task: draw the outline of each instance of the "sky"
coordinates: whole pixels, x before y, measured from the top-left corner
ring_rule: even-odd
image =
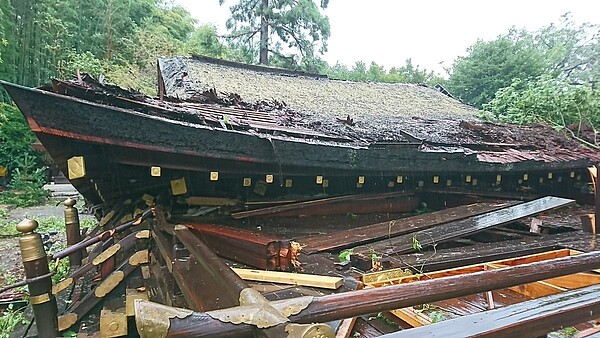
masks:
[[[369,64],[372,60],[388,69],[393,66],[402,66],[407,58],[411,58],[413,65],[419,65],[421,69],[432,70],[441,75],[445,75],[444,67],[450,67],[458,56],[466,55],[467,48],[479,39],[489,41],[506,32],[513,26],[534,31],[553,22],[557,23],[563,14],[570,12],[574,21],[578,24],[586,22],[600,24],[600,0],[506,0],[500,1],[478,0],[415,0],[411,1],[393,0],[330,0],[328,8],[323,11],[330,19],[331,35],[328,41],[328,50],[322,57],[331,65],[340,62],[350,67],[357,61],[363,61]],[[211,23],[217,26],[220,35],[226,34],[225,22],[229,16],[229,7],[236,0],[226,0],[223,6],[219,6],[219,0],[173,0],[188,9],[199,24]]]

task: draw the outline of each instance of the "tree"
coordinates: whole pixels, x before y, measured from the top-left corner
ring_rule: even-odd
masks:
[[[469,55],[457,58],[452,67],[447,88],[457,97],[470,104],[480,108],[486,103],[493,99],[496,91],[510,85],[515,77],[525,80],[534,79],[544,73],[548,67],[548,63],[544,57],[544,53],[535,46],[533,35],[526,31],[513,28],[505,35],[501,35],[493,41],[487,42],[479,40],[467,49]]]
[[[577,26],[572,19],[571,15],[568,13],[561,17],[560,22],[555,25],[553,23],[537,32],[536,42],[541,50],[545,51],[546,58],[549,60],[549,73],[570,83],[575,83],[579,84],[588,83],[595,87],[600,80],[600,25],[595,25],[587,23]]]
[[[327,40],[330,35],[329,19],[319,11],[319,6],[311,0],[240,0],[230,8],[231,16],[227,21],[226,25],[230,32],[228,38],[233,42],[246,47],[249,52],[258,51],[260,64],[268,64],[273,58],[280,64],[295,66],[301,63],[303,59],[314,59],[316,55],[325,52],[327,48]],[[320,8],[326,8],[329,0],[321,0]],[[296,51],[301,56],[286,54],[291,50]],[[219,0],[222,6],[225,0]],[[275,56],[269,58],[269,53]]]

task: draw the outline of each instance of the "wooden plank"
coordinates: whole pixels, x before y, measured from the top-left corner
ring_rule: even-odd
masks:
[[[423,249],[438,243],[456,238],[463,237],[492,227],[510,223],[536,214],[569,205],[574,204],[574,200],[549,196],[514,206],[507,207],[502,209],[485,214],[471,217],[461,220],[443,224],[432,228],[387,239],[367,245],[354,248],[354,252],[370,258],[373,251],[379,255],[390,255],[404,253],[414,252],[413,242],[417,241]]]
[[[531,298],[538,298],[556,294],[557,294],[568,290],[542,281],[537,282],[529,283],[516,286],[509,288],[511,290],[524,295]]]
[[[583,287],[595,284],[600,284],[600,275],[591,273],[580,273],[572,275],[564,276],[549,279],[543,281],[556,286],[568,289],[574,289]]]
[[[267,282],[307,286],[330,289],[338,289],[343,283],[343,278],[337,277],[314,275],[309,274],[293,273],[273,271],[254,270],[250,269],[232,268],[233,271],[243,279],[247,280]]]
[[[235,212],[230,215],[235,219],[240,219],[249,217],[271,215],[277,214],[285,211],[296,210],[301,210],[309,207],[320,206],[344,201],[363,200],[378,198],[396,197],[401,196],[412,195],[412,193],[398,192],[392,192],[390,193],[374,194],[370,195],[368,194],[348,195],[325,198],[300,202],[277,206],[245,211]]]
[[[418,337],[534,337],[541,336],[560,327],[570,326],[595,319],[600,308],[600,285],[595,285],[587,288],[574,290],[497,309],[449,320],[432,325],[402,331],[381,337],[385,338]]]
[[[296,238],[296,240],[303,245],[303,252],[308,254],[323,251],[341,248],[365,243],[429,228],[441,224],[459,220],[493,211],[505,207],[519,203],[520,202],[493,202],[491,203],[479,203],[450,208],[422,215],[388,221],[345,230],[337,231],[331,234]]]
[[[357,318],[353,317],[351,318],[344,319],[337,329],[335,333],[335,338],[349,338],[351,335],[355,325]]]
[[[426,315],[422,313],[416,311],[411,307],[405,308],[395,310],[391,310],[390,313],[399,318],[408,324],[413,327],[419,327],[431,324],[431,319]]]

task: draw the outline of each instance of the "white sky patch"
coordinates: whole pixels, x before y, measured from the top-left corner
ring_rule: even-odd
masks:
[[[338,61],[351,67],[356,61],[364,61],[367,65],[374,61],[388,69],[393,66],[402,66],[406,58],[411,58],[413,64],[445,76],[443,68],[451,66],[456,57],[466,54],[466,49],[478,39],[491,40],[497,36],[506,33],[512,25],[534,31],[553,22],[558,22],[561,15],[570,12],[577,25],[586,22],[600,24],[600,0],[505,0],[501,2],[482,0],[416,0],[412,1],[390,0],[330,0],[325,13],[329,17],[331,28],[331,36],[328,41],[328,50],[323,57],[331,66]],[[219,0],[175,0],[174,2],[187,8],[200,24],[212,23],[217,26],[220,35],[226,34],[225,23],[230,14],[229,7],[236,0],[227,0],[223,6],[219,6]]]

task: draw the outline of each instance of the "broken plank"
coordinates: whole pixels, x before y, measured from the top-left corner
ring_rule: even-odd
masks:
[[[337,277],[314,275],[309,274],[293,273],[272,271],[254,270],[250,269],[232,268],[235,273],[239,275],[242,279],[247,280],[276,283],[298,285],[322,288],[331,289],[338,289],[343,283],[343,278]]]
[[[441,242],[456,238],[462,237],[479,232],[492,227],[510,223],[520,219],[554,209],[574,204],[574,200],[556,197],[548,196],[518,205],[511,206],[481,215],[471,217],[461,220],[443,224],[436,226],[436,227],[391,238],[367,245],[357,247],[353,249],[354,252],[370,258],[372,252],[382,255],[388,255],[415,252],[414,243],[418,242],[423,249]]]
[[[432,213],[378,223],[350,229],[338,231],[331,234],[296,238],[296,240],[303,245],[303,252],[308,254],[323,251],[341,248],[364,243],[429,228],[437,225],[470,217],[482,214],[515,204],[520,202],[493,202],[489,203],[480,203],[450,208]]]
[[[539,337],[559,328],[573,325],[595,319],[600,308],[600,284],[589,287],[570,291],[484,312],[449,320],[432,325],[402,331],[389,335],[381,336],[386,338],[415,337],[472,337],[476,336],[495,337]]]

